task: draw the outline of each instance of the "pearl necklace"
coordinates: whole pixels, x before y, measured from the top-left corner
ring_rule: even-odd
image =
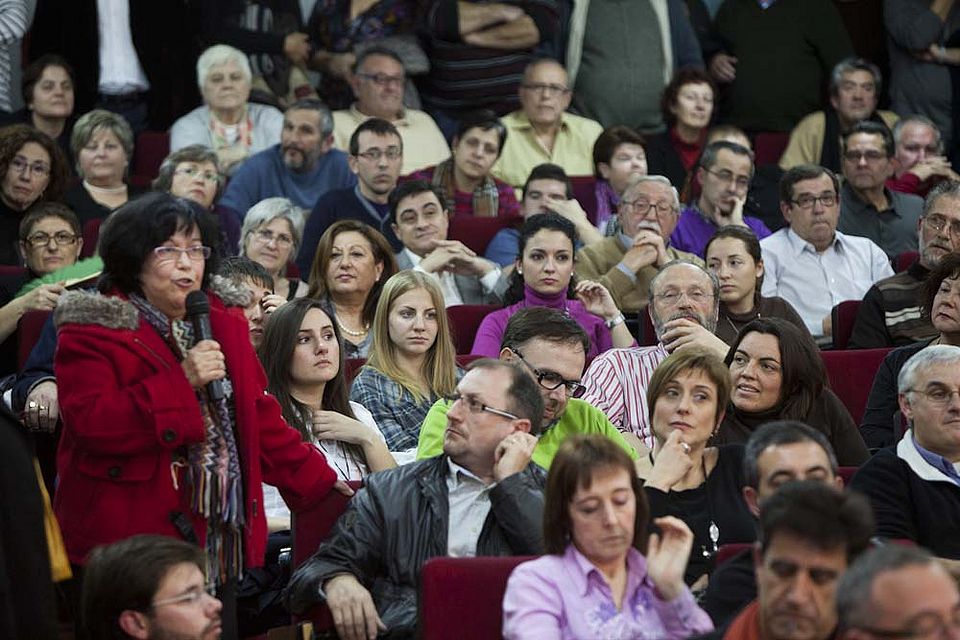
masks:
[[[347,328],[344,324],[340,322],[339,318],[335,315],[334,319],[339,328],[345,333],[350,336],[355,337],[359,337],[363,336],[367,334],[369,330],[369,326],[364,326],[360,331],[354,331]]]

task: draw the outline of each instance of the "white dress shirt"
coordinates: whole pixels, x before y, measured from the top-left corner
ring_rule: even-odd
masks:
[[[488,485],[468,470],[448,459],[450,473],[446,479],[448,494],[448,528],[447,551],[450,557],[475,557],[479,537],[491,507],[489,493],[496,483]]]
[[[99,92],[107,94],[122,94],[148,90],[149,83],[138,57],[132,39],[129,0],[97,0],[97,7],[99,38]]]
[[[402,251],[413,264],[413,270],[426,274],[437,279],[444,297],[445,306],[449,307],[464,304],[462,296],[457,285],[456,279],[453,273],[445,271],[438,274],[428,272],[420,267],[421,257],[405,247]],[[492,293],[500,277],[501,272],[499,268],[495,268],[478,279],[485,294]]]

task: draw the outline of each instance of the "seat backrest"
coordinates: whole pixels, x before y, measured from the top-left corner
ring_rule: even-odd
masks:
[[[845,487],[849,487],[852,479],[854,475],[857,471],[859,467],[853,466],[839,466],[838,471],[840,476],[843,481]]]
[[[24,276],[27,272],[26,267],[15,265],[0,265],[0,277],[9,278],[15,278]]]
[[[348,383],[352,383],[352,382],[363,366],[366,362],[366,358],[349,358],[345,360],[345,373]]]
[[[753,543],[727,543],[720,546],[717,551],[715,559],[715,567],[729,560],[735,556],[752,547]]]
[[[578,201],[583,208],[590,222],[595,225],[596,221],[598,205],[596,197],[596,178],[593,176],[575,176],[570,178],[574,198]]]
[[[496,305],[455,305],[446,309],[453,339],[457,354],[470,354],[476,334],[483,319],[490,313],[498,309]]]
[[[419,608],[420,639],[425,640],[446,640],[452,638],[460,640],[485,640],[502,637],[502,601],[509,575],[517,565],[533,558],[526,556],[511,556],[507,557],[488,557],[460,558],[438,557],[428,560],[422,568]]]
[[[134,154],[132,175],[151,180],[157,176],[162,162],[170,152],[170,139],[168,131],[143,131],[137,136]]]
[[[754,143],[755,165],[777,164],[779,161],[789,141],[789,132],[757,132],[754,137]]]
[[[43,328],[52,311],[46,310],[32,310],[25,313],[18,322],[17,370],[21,371],[39,338]]]
[[[492,239],[501,229],[509,227],[520,221],[519,217],[479,217],[463,215],[454,215],[450,220],[448,239],[459,241],[481,256],[485,253],[487,246]]]
[[[898,272],[905,271],[919,259],[919,253],[915,251],[907,251],[896,255],[894,269]]]
[[[831,312],[832,322],[832,328],[833,348],[839,350],[847,349],[854,326],[859,308],[861,304],[862,300],[846,300],[833,307]]]
[[[847,408],[856,424],[860,424],[872,384],[877,371],[884,358],[890,349],[879,349],[822,351],[821,356],[826,368],[831,388]]]
[[[101,225],[104,219],[96,218],[87,221],[83,226],[82,232],[83,246],[80,254],[80,258],[85,258],[93,256],[96,249]]]
[[[292,518],[293,522],[292,531],[293,540],[292,565],[295,568],[311,557],[316,551],[319,546],[328,536],[337,520],[346,509],[349,503],[350,497],[344,495],[335,489],[331,489],[327,495],[317,504],[313,508],[293,513]],[[359,481],[348,481],[348,485],[356,492],[363,484]]]

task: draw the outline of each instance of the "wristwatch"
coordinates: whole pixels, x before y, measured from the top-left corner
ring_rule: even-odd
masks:
[[[625,315],[621,312],[614,318],[609,320],[605,320],[605,324],[608,329],[611,329],[625,322]]]

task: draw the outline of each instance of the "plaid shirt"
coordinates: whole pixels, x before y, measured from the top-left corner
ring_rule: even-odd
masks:
[[[418,442],[420,427],[430,408],[439,397],[432,394],[417,404],[411,393],[379,371],[365,365],[353,381],[350,394],[350,399],[361,404],[369,410],[383,435],[390,451],[401,451],[416,447]]]

